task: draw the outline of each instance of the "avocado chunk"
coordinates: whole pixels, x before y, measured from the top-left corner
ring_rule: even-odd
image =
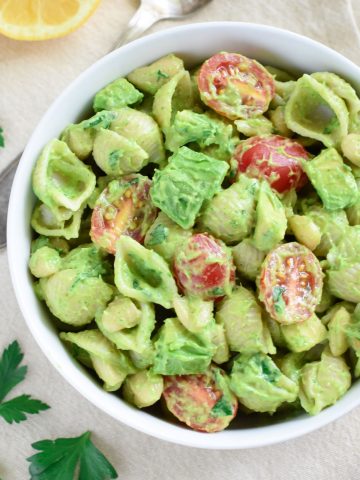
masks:
[[[134,104],[139,102],[143,99],[144,95],[139,91],[128,81],[124,78],[119,78],[106,86],[95,95],[93,106],[95,112],[98,112],[102,110],[112,110]]]
[[[316,157],[312,160],[303,163],[303,167],[311,182],[322,201],[326,209],[331,210],[343,209],[350,206],[355,203],[358,197],[358,191],[356,182],[350,167],[344,164],[342,158],[335,148],[329,148],[324,150]]]
[[[190,110],[183,110],[176,113],[172,126],[166,133],[166,148],[174,152],[180,147],[188,143],[197,142],[201,149],[214,144],[223,146],[230,145],[230,140],[232,136],[233,130],[232,126],[223,122],[218,119],[210,117],[208,114],[202,114],[194,112]]]
[[[176,223],[185,229],[191,228],[194,224],[197,216],[205,200],[210,200],[220,188],[229,167],[227,163],[194,151],[186,147],[182,147],[174,154],[169,159],[169,164],[162,170],[157,170],[154,176],[152,186],[150,192],[153,203],[158,207]]]
[[[292,402],[296,400],[298,393],[298,384],[283,374],[270,357],[262,353],[257,353],[253,355],[249,354],[240,354],[235,359],[230,377],[230,387],[242,404],[251,410],[258,412],[267,412],[271,413],[275,412],[280,405],[285,402]]]
[[[269,251],[279,243],[284,238],[287,226],[287,220],[284,207],[274,191],[271,188],[267,182],[263,181],[260,186],[258,202],[256,209],[256,223],[253,240],[254,246],[261,251]]]
[[[215,351],[215,347],[210,340],[210,336],[206,335],[206,331],[200,334],[194,334],[188,331],[180,322],[177,318],[168,318],[160,329],[155,344],[156,355],[154,361],[153,371],[157,374],[168,375],[179,375],[203,373],[208,367]]]

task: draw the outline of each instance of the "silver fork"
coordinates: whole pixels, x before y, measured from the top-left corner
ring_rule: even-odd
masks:
[[[183,18],[193,13],[200,8],[210,3],[213,0],[141,0],[140,6],[132,18],[114,46],[111,51],[114,50],[138,37],[157,22],[166,19],[178,19]],[[12,182],[16,171],[17,166],[22,155],[21,151],[0,174],[0,249],[6,247],[6,226],[8,205]]]

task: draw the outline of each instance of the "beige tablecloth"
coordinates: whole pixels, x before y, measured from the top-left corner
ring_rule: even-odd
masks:
[[[86,401],[57,373],[44,356],[30,334],[19,311],[10,282],[6,254],[2,251],[0,258],[0,351],[16,337],[22,345],[29,370],[26,381],[17,388],[15,393],[30,393],[51,405],[52,409],[17,425],[7,425],[0,418],[0,477],[4,480],[24,480],[28,478],[26,458],[32,453],[31,443],[40,439],[77,435],[86,430],[94,431],[94,440],[117,468],[121,480],[193,480],[201,478],[208,480],[295,480],[302,479],[351,480],[360,478],[360,408],[319,431],[281,445],[246,451],[215,451],[197,450],[169,444],[142,434],[116,422]],[[4,127],[6,136],[6,149],[0,152],[0,169],[23,148],[37,123],[52,100],[84,69],[109,50],[137,6],[137,2],[132,0],[103,0],[101,7],[84,27],[66,38],[40,43],[23,43],[0,37],[0,125]],[[293,30],[321,41],[360,64],[360,0],[315,0],[214,0],[211,5],[185,21],[238,20],[268,24]],[[167,28],[176,23],[168,21],[157,25],[152,30]]]

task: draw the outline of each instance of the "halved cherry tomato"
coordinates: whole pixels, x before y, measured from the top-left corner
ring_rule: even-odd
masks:
[[[216,367],[210,367],[206,373],[202,374],[167,376],[164,377],[164,388],[163,395],[167,407],[171,413],[194,430],[205,432],[216,432],[224,430],[235,416],[237,412],[238,402],[234,394],[227,387],[225,393],[222,387],[226,380],[224,371]]]
[[[106,250],[110,253],[115,254],[116,250],[116,242],[120,235],[128,235],[142,243],[148,229],[155,220],[157,213],[157,209],[151,202],[149,191],[152,182],[146,177],[139,174],[133,174],[111,181],[101,194],[97,200],[92,214],[90,235],[93,242]]]
[[[288,138],[277,135],[268,135],[266,136],[255,136],[241,142],[237,147],[231,160],[232,176],[236,179],[239,173],[244,173],[253,178],[259,178],[267,180],[273,189],[277,190],[280,193],[286,192],[294,188],[298,190],[304,186],[307,181],[307,177],[302,168],[301,161],[310,159],[310,155],[300,144],[295,141]]]
[[[235,268],[233,264],[231,253],[227,246],[221,241],[205,233],[197,233],[188,238],[180,249],[175,257],[174,264],[174,271],[176,279],[181,290],[186,294],[199,296],[206,300],[220,298],[227,294],[231,293],[234,284],[235,276]]]
[[[222,52],[211,57],[205,61],[200,70],[198,77],[198,86],[201,98],[204,103],[221,115],[233,120],[240,118],[250,118],[264,113],[268,108],[270,102],[275,94],[275,86],[273,78],[265,68],[258,62],[236,53],[232,53]]]
[[[304,321],[311,317],[314,313],[316,305],[320,302],[321,298],[323,281],[323,276],[320,264],[316,256],[306,247],[296,242],[282,244],[269,253],[263,262],[260,278],[260,299],[264,302],[266,309],[272,318],[283,324],[290,324]]]

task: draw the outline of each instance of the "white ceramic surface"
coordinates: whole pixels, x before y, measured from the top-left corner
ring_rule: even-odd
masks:
[[[39,153],[49,140],[58,136],[66,125],[77,121],[88,111],[94,94],[105,85],[116,78],[125,75],[135,68],[149,63],[170,52],[178,53],[191,67],[219,50],[236,51],[255,58],[266,65],[272,65],[297,72],[332,71],[344,77],[359,89],[360,85],[360,68],[338,53],[321,44],[291,32],[267,26],[234,22],[217,22],[189,25],[167,30],[139,39],[104,57],[80,75],[58,98],[50,107],[36,128],[24,152],[15,177],[10,200],[8,219],[8,255],[12,281],[19,304],[27,324],[40,347],[54,366],[74,388],[95,405],[116,419],[143,432],[168,441],[194,447],[221,449],[233,449],[257,447],[284,441],[299,436],[316,429],[334,420],[360,404],[360,382],[356,383],[338,403],[314,417],[303,415],[296,418],[267,426],[252,428],[231,429],[215,434],[202,434],[171,423],[129,406],[114,394],[106,393],[70,356],[60,341],[43,305],[37,299],[33,291],[31,278],[27,266],[31,239],[30,218],[35,199],[31,189],[31,172]]]

